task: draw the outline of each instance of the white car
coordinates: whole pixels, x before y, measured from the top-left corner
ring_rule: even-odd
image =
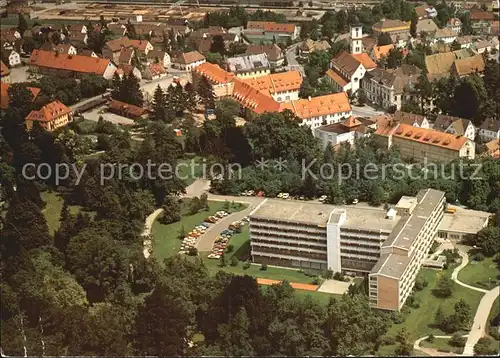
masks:
[[[287,199],[291,196],[290,195],[289,193],[283,193],[282,199],[283,197],[283,199]]]
[[[319,199],[320,202],[322,202],[326,200],[327,199],[327,195],[322,195]]]
[[[255,191],[253,190],[249,190],[247,193],[248,196],[253,196],[255,193]]]
[[[352,203],[353,205],[354,203],[354,205],[358,203],[360,201],[358,199],[354,199]]]
[[[282,198],[283,197],[283,193],[281,191],[277,196],[277,198]]]

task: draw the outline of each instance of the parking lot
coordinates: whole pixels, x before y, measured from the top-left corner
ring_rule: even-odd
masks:
[[[90,111],[83,113],[83,118],[94,121],[98,121],[99,117],[102,116],[105,121],[108,121],[114,124],[123,125],[131,125],[135,124],[134,120],[108,112],[106,106],[100,106]]]

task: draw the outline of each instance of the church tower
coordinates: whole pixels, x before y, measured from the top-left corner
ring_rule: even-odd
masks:
[[[350,25],[350,50],[351,54],[358,54],[362,53],[363,49],[362,38],[362,26],[360,22],[355,20],[354,24]]]

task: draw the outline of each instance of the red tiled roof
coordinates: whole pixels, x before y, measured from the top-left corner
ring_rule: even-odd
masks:
[[[352,56],[360,63],[364,66],[366,70],[369,70],[377,67],[376,63],[371,59],[367,53],[363,53],[359,54],[354,54],[350,56]]]
[[[224,84],[230,82],[235,78],[234,74],[226,71],[217,65],[211,63],[205,62],[194,69],[195,72],[200,74],[206,77],[209,81],[214,82],[218,84]]]
[[[247,25],[247,29],[260,29],[267,32],[278,32],[293,33],[295,30],[295,25],[293,24],[287,23],[285,24],[273,22],[255,21],[248,21]]]
[[[148,66],[150,72],[152,76],[161,75],[161,74],[165,74],[166,72],[163,66],[159,63],[153,63]]]
[[[143,115],[146,111],[146,109],[130,104],[116,100],[113,100],[109,103],[108,108],[110,111],[130,117],[139,117]]]
[[[246,107],[249,108],[259,115],[265,112],[274,112],[280,110],[280,104],[273,99],[273,98],[266,95],[257,89],[253,87],[249,84],[244,82],[240,79],[236,78],[234,82],[233,98],[237,100],[241,104]]]
[[[287,109],[296,114],[299,118],[304,119],[335,113],[347,112],[351,111],[351,109],[347,95],[344,91],[340,93],[338,93],[307,99],[300,99],[298,100],[280,104],[280,111]]]
[[[336,83],[343,88],[345,86],[348,84],[348,81],[341,76],[336,72],[331,69],[329,69],[326,73],[327,76],[329,77]]]
[[[114,52],[121,51],[119,50],[123,47],[133,47],[137,49],[139,51],[144,52],[149,43],[149,41],[145,40],[133,40],[126,37],[120,37],[120,38],[106,42],[106,46],[107,46]]]
[[[30,60],[30,65],[49,68],[59,69],[82,73],[91,73],[103,75],[110,63],[110,59],[105,59],[78,55],[58,54],[51,51],[33,50]]]
[[[377,46],[373,47],[373,53],[376,59],[379,60],[384,56],[387,56],[390,51],[394,46],[393,44],[388,44],[390,45]]]
[[[3,61],[0,61],[0,75],[1,77],[6,76],[10,74],[10,72],[9,68],[5,65]]]
[[[289,71],[287,72],[277,73],[259,77],[253,78],[246,78],[241,80],[262,92],[272,94],[280,92],[297,90],[301,88],[300,87],[303,81],[302,77],[299,71]]]
[[[37,121],[41,121],[48,122],[54,120],[54,119],[71,112],[69,108],[59,101],[54,101],[44,106],[38,111],[34,110],[30,112],[26,118],[26,120]]]
[[[474,9],[470,11],[470,19],[474,21],[475,20],[482,20],[491,21],[495,20],[495,17],[493,13],[475,9]]]
[[[4,83],[0,83],[0,109],[7,109],[9,104],[8,89],[10,85],[11,84]],[[32,92],[34,99],[37,97],[41,90],[40,88],[30,87],[27,88]]]

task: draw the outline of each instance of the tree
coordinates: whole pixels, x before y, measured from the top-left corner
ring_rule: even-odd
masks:
[[[452,115],[463,118],[469,119],[473,119],[478,126],[487,115],[485,115],[484,107],[488,102],[488,95],[483,80],[477,75],[471,75],[460,79],[455,89],[453,98],[454,106],[452,109]]]
[[[222,347],[225,352],[225,355],[230,356],[254,355],[254,351],[251,343],[250,334],[250,322],[246,311],[244,307],[241,307],[229,324],[223,324],[218,327],[218,330],[221,337],[221,341],[224,342]]]
[[[222,65],[224,60],[223,61],[223,56],[218,52],[210,52],[206,53],[206,58],[207,62],[215,64]]]
[[[233,255],[231,258],[230,263],[230,265],[236,267],[234,266],[238,266],[239,261],[238,261],[237,257]]]
[[[410,27],[410,33],[413,38],[416,38],[417,36],[417,28],[418,20],[418,15],[415,10],[413,10],[412,15]]]
[[[220,256],[219,262],[219,266],[221,267],[225,267],[227,266],[226,257],[225,259],[225,255],[223,252]]]
[[[419,78],[418,82],[416,86],[417,92],[420,102],[421,108],[421,112],[425,114],[426,108],[426,107],[433,93],[433,90],[432,85],[428,79],[426,70],[423,70],[419,76]]]
[[[452,280],[448,277],[447,276],[443,276],[441,277],[440,277],[437,283],[436,287],[433,291],[433,293],[436,297],[443,298],[447,298],[451,296],[453,292],[453,284]]]
[[[494,342],[490,337],[481,337],[478,341],[474,347],[474,353],[477,355],[487,356],[490,355],[494,355],[498,354],[497,350],[497,346]]]
[[[122,82],[122,86],[120,91],[120,95],[123,99],[123,102],[138,106],[142,106],[144,101],[142,92],[140,88],[140,83],[138,78],[134,74],[130,73],[129,75],[125,75]]]
[[[460,42],[459,44],[457,40],[454,40],[452,44],[451,45],[451,50],[453,51],[460,50],[461,48]]]
[[[500,252],[500,243],[498,238],[500,237],[500,228],[493,226],[487,226],[479,231],[477,236],[477,240],[475,240],[475,244],[480,248],[484,255],[491,257]]]
[[[215,37],[214,35],[210,48],[210,52],[213,53],[219,53],[223,57],[226,52],[226,51],[224,39],[221,35],[216,35]]]
[[[456,322],[457,330],[465,330],[463,331],[469,330],[472,322],[472,311],[470,305],[461,298],[454,306],[455,311],[453,315],[452,314],[452,319]]]
[[[387,58],[387,67],[393,69],[395,69],[401,66],[403,60],[403,56],[402,51],[395,47],[389,51]]]
[[[387,45],[392,44],[392,41],[389,34],[385,32],[383,33],[382,33],[378,36],[377,43],[378,46],[383,46]]]
[[[212,86],[206,77],[203,76],[197,83],[197,93],[205,107],[205,110],[210,109],[214,109],[215,107],[215,97]]]
[[[25,31],[28,30],[29,26],[27,21],[24,16],[22,12],[19,12],[18,17],[18,26],[17,28],[22,37],[23,36]]]
[[[153,118],[158,121],[165,121],[167,116],[166,109],[165,94],[160,85],[158,85],[155,90],[153,97]]]
[[[357,96],[358,103],[360,106],[364,106],[368,100],[365,90],[361,88],[361,89],[358,90]]]
[[[179,221],[181,219],[180,210],[181,212],[180,205],[174,196],[167,196],[164,201],[162,206],[163,210],[163,214],[159,219],[162,224],[168,224]],[[185,234],[181,237],[184,238]]]

